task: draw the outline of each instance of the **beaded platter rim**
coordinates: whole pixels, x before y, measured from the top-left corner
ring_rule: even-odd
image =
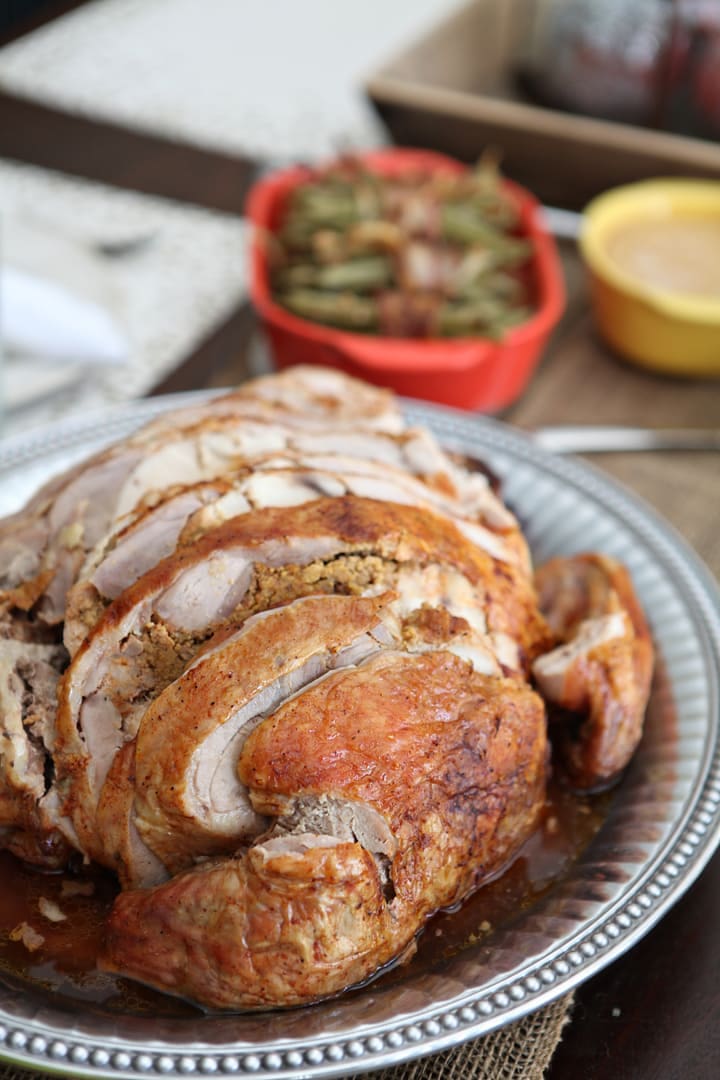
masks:
[[[720,596],[716,582],[693,551],[649,506],[587,463],[541,452],[526,435],[495,420],[416,402],[404,403],[409,421],[429,426],[443,443],[485,460],[500,474],[507,499],[522,519],[535,556],[580,550],[585,538],[627,561],[650,617],[662,662],[652,737],[623,781],[606,824],[562,884],[510,927],[431,972],[378,992],[372,983],[356,994],[304,1009],[252,1017],[210,1017],[138,1026],[137,1018],[85,1013],[82,1002],[54,999],[0,977],[0,1058],[37,1071],[91,1077],[250,1075],[261,1077],[328,1077],[377,1069],[454,1046],[518,1019],[560,997],[628,950],[662,917],[696,879],[720,841]],[[2,493],[13,477],[28,475],[36,483],[102,445],[121,437],[162,411],[208,398],[200,392],[146,400],[62,421],[49,428],[0,441],[0,514],[10,509]]]

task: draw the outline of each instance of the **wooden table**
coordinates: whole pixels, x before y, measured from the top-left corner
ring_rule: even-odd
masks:
[[[719,854],[672,912],[631,952],[579,989],[573,1017],[548,1073],[552,1080],[714,1080],[720,1072],[720,858]],[[253,163],[202,151],[69,116],[0,94],[0,154],[131,188],[182,199],[238,213],[253,172]],[[568,422],[716,425],[720,422],[720,382],[688,383],[652,377],[618,362],[595,337],[588,311],[581,269],[572,249],[564,253],[569,289],[568,312],[528,393],[506,418],[524,426]],[[608,456],[594,461],[655,505],[701,553],[716,574],[720,576],[720,541],[718,534],[720,455],[657,454]],[[231,385],[247,376],[248,347],[256,326],[251,311],[241,307],[155,391]]]

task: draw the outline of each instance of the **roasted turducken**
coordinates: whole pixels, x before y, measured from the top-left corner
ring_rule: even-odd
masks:
[[[58,869],[78,855],[115,872],[122,888],[110,916],[102,966],[214,1009],[268,1008],[312,1002],[368,979],[385,966],[410,955],[429,915],[462,899],[507,867],[538,824],[555,745],[555,769],[580,790],[616,781],[639,741],[652,668],[651,638],[626,571],[605,556],[553,560],[535,576],[523,532],[482,468],[442,449],[428,431],[406,426],[392,395],[326,369],[296,368],[155,419],[143,429],[45,485],[23,510],[0,523],[0,844],[40,868]],[[550,740],[543,696],[554,704]]]
[[[232,856],[205,862],[152,889],[125,892],[117,901],[110,924],[106,966],[219,1008],[299,1004],[355,984],[409,948],[427,915],[454,902],[503,865],[533,827],[545,794],[546,742],[543,703],[523,681],[475,674],[468,662],[444,650],[412,656],[390,647],[354,666],[327,674],[279,707],[250,734],[240,754],[239,773],[246,783],[251,805],[275,822],[256,843]]]

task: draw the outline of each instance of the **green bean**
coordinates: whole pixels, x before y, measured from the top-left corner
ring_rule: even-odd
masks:
[[[521,304],[525,297],[525,289],[521,281],[516,277],[501,270],[481,275],[463,282],[459,282],[457,287],[452,290],[452,298],[465,301],[486,296],[499,299],[507,303],[516,304]]]
[[[330,194],[322,194],[318,193],[315,197],[306,199],[297,209],[298,219],[309,222],[316,228],[322,227],[343,228],[353,223],[359,219],[356,203],[354,199],[341,196],[337,197]]]
[[[328,186],[312,186],[297,189],[298,194],[294,202],[293,210],[298,219],[313,223],[316,228],[324,227],[343,228],[377,215],[379,208],[379,200],[375,189],[367,185],[354,187],[343,185],[335,189]]]
[[[312,251],[313,241],[317,228],[314,223],[292,215],[284,223],[278,235],[281,242],[289,252],[298,253],[308,253]],[[337,234],[341,235],[340,230],[336,230]]]
[[[448,203],[441,208],[441,225],[443,237],[448,241],[465,245],[480,245],[492,252],[496,265],[516,265],[526,260],[531,250],[529,245],[526,241],[505,234],[491,224],[473,207],[466,203]]]
[[[306,289],[295,289],[278,296],[279,302],[302,318],[350,330],[370,332],[377,331],[379,322],[379,310],[376,300],[356,296],[352,293],[325,293],[318,290]]]
[[[529,317],[525,308],[511,307],[501,301],[486,297],[474,301],[466,303],[445,302],[438,311],[438,331],[441,336],[455,337],[480,335],[494,338],[501,337],[506,330]]]
[[[377,333],[386,324],[410,335],[499,336],[528,317],[526,287],[515,271],[531,255],[531,244],[516,235],[518,215],[513,199],[507,196],[500,177],[497,155],[488,151],[473,171],[458,176],[421,173],[391,179],[370,173],[356,159],[346,158],[292,192],[279,234],[285,257],[274,260],[273,286],[279,302],[303,318],[355,331]],[[408,246],[416,243],[428,251],[419,261]]]

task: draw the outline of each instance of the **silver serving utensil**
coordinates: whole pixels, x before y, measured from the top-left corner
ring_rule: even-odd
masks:
[[[553,206],[544,205],[539,208],[540,219],[545,228],[557,238],[561,239],[577,241],[581,231],[583,217],[581,213]]]
[[[563,425],[539,427],[532,432],[533,439],[544,449],[560,454],[581,453],[646,452],[668,450],[693,451],[720,451],[720,429],[663,428],[658,429],[627,426]]]

